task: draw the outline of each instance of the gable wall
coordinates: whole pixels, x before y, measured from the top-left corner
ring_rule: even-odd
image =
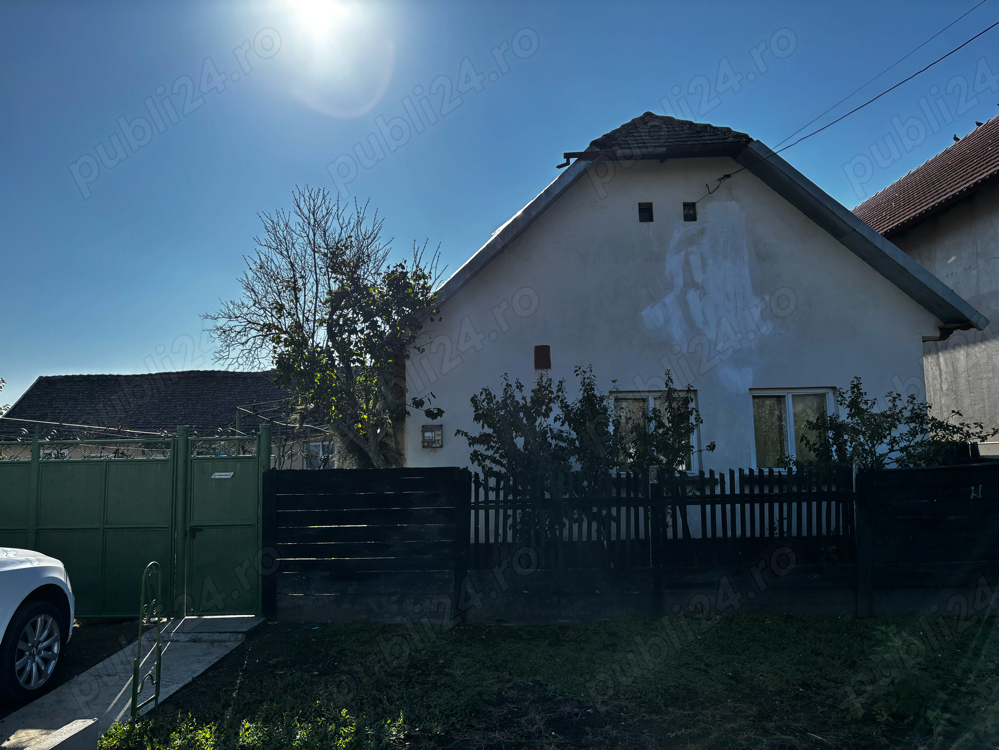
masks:
[[[922,378],[921,336],[936,334],[936,319],[749,173],[742,171],[698,204],[698,222],[682,221],[682,202],[702,198],[706,184],[739,168],[730,158],[638,162],[601,184],[604,197],[587,175],[571,187],[519,238],[464,287],[444,308],[444,320],[431,326],[436,343],[408,363],[410,396],[432,391],[444,412],[444,449],[422,449],[419,427],[427,421],[418,412],[407,421],[407,460],[410,465],[467,465],[469,448],[454,430],[476,431],[468,398],[486,385],[498,391],[504,371],[528,384],[534,379],[533,346],[550,344],[554,378],[574,382],[573,366],[592,364],[602,391],[615,379],[622,390],[646,390],[661,386],[663,369],[670,367],[679,383],[693,385],[704,420],[700,442],[717,441],[718,451],[703,455],[703,468],[750,467],[753,429],[750,388],[846,386],[854,375],[861,375],[870,392],[880,394]],[[655,222],[639,223],[637,203],[654,203]],[[478,351],[460,332],[483,334]]]
[[[945,342],[925,344],[924,361],[927,399],[943,417],[958,409],[968,421],[981,421],[988,426],[999,426],[999,389],[996,385],[999,374],[999,342],[996,337],[999,330],[999,181],[988,190],[971,196],[893,238],[893,242],[967,300],[991,321],[984,331],[957,331]]]

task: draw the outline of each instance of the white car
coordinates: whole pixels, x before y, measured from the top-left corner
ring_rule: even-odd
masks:
[[[68,575],[62,562],[41,553],[27,550],[0,547],[0,693],[21,702],[41,694],[57,668],[61,652],[71,637],[75,603]]]

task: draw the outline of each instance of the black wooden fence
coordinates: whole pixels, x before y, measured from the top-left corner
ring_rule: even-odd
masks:
[[[524,545],[534,550],[544,568],[609,568],[704,567],[739,564],[755,558],[777,544],[793,538],[797,554],[803,562],[853,562],[853,481],[851,472],[824,473],[795,470],[785,472],[743,470],[719,474],[714,472],[650,482],[648,475],[618,473],[599,496],[570,478],[555,484],[559,491],[538,499],[509,480],[483,481],[477,474],[473,481],[469,562],[472,568],[491,568]]]
[[[857,613],[861,616],[882,613],[887,607],[877,605],[877,591],[891,591],[896,599],[915,600],[917,590],[939,588],[954,590],[994,589],[999,581],[999,462],[932,468],[903,469],[869,472],[858,477],[856,543],[858,559]]]
[[[266,471],[263,479],[264,548],[276,549],[277,572],[264,578],[265,613],[307,617],[312,613],[359,605],[376,617],[379,613],[378,597],[402,595],[453,598],[455,561],[466,552],[455,529],[467,514],[470,473],[466,470],[451,468],[426,469]]]
[[[268,471],[264,474],[264,547],[276,550],[278,573],[264,578],[264,602],[268,614],[301,619],[390,619],[437,610],[454,619],[465,597],[487,602],[505,619],[542,621],[603,616],[624,611],[657,611],[726,580],[743,588],[756,605],[816,612],[854,610],[861,616],[928,609],[927,597],[981,585],[983,576],[999,584],[999,461],[946,468],[839,473],[752,471],[711,472],[652,480],[646,475],[618,474],[594,490],[575,476],[534,491],[509,480],[485,481],[463,469]],[[759,562],[793,556],[795,575],[778,570],[763,604]],[[526,550],[533,576],[517,578],[515,587],[494,585]]]

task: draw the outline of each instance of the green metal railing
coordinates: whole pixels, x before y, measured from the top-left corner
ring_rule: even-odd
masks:
[[[157,707],[160,694],[162,654],[161,632],[163,611],[162,594],[162,577],[160,565],[157,561],[152,561],[146,567],[142,576],[139,616],[139,628],[136,657],[133,664],[130,719],[133,724],[139,711],[151,702]],[[155,630],[155,652],[153,668],[140,678],[143,655],[143,638],[145,631],[149,626]],[[153,695],[140,702],[139,698],[148,681],[153,691]]]

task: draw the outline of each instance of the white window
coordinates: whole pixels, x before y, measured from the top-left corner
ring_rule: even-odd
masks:
[[[335,468],[335,444],[331,442],[308,442],[306,452],[303,460],[304,468],[309,469],[318,469]]]
[[[639,392],[616,392],[614,396],[614,406],[615,416],[621,420],[622,424],[639,421],[651,413],[653,407],[658,408],[661,414],[664,410],[664,395],[660,392],[647,393]],[[693,471],[693,459],[694,443],[697,437],[696,430],[691,436],[691,445],[683,469],[685,471]],[[696,408],[696,391],[684,391],[680,393],[690,398],[692,408]],[[626,469],[625,462],[622,457],[619,461],[621,471]]]
[[[831,412],[832,405],[832,389],[797,389],[777,391],[752,391],[754,434],[754,465],[759,468],[783,468],[793,459],[809,459],[813,457],[801,443],[802,437],[806,435],[814,441],[816,434],[807,428],[807,423]]]

